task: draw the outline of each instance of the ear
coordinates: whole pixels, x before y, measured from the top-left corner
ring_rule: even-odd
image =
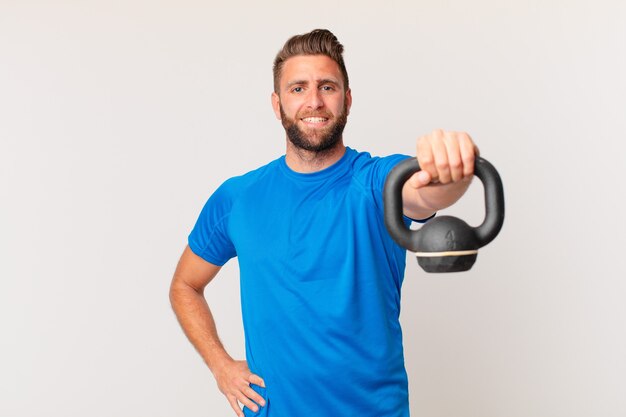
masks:
[[[272,108],[273,108],[275,115],[278,120],[281,120],[280,103],[280,99],[279,95],[275,92],[272,92],[271,97]]]
[[[349,115],[351,106],[352,104],[352,100],[351,89],[348,88],[348,89],[345,94],[346,108],[346,115]]]

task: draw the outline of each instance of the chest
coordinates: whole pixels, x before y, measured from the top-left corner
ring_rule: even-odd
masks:
[[[301,276],[305,279],[324,279],[343,267],[347,259],[353,259],[359,239],[366,239],[371,229],[377,229],[381,220],[372,196],[349,178],[343,178],[330,183],[297,185],[288,183],[275,184],[267,187],[260,187],[239,199],[237,206],[233,207],[229,224],[229,233],[235,245],[242,270],[248,266],[257,268],[267,265],[279,273],[283,271],[289,275]]]

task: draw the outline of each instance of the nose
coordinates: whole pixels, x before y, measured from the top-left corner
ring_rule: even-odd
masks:
[[[321,92],[317,89],[312,89],[308,95],[307,99],[307,106],[312,109],[318,109],[324,106],[324,103],[321,96]]]

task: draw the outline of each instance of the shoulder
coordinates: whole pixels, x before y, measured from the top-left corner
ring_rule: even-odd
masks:
[[[360,182],[370,188],[380,188],[384,182],[389,172],[400,162],[410,157],[408,155],[398,154],[394,154],[386,156],[373,156],[368,152],[361,152],[350,149],[354,154],[352,160],[354,176]]]
[[[209,225],[220,224],[228,219],[233,208],[242,196],[249,194],[247,191],[253,187],[274,169],[276,160],[261,167],[241,175],[229,178],[223,182],[210,195],[206,201],[199,217],[198,223]]]
[[[225,197],[234,198],[238,195],[241,195],[241,192],[274,175],[278,170],[278,165],[281,157],[262,166],[241,175],[229,178],[223,182],[215,192],[215,193]]]

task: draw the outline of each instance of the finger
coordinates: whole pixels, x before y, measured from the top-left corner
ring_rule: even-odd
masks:
[[[251,388],[247,388],[243,390],[243,393],[250,399],[261,406],[265,406],[265,402],[264,398]]]
[[[257,405],[241,391],[240,391],[236,394],[239,402],[251,410],[256,413],[259,409]]]
[[[258,386],[265,388],[265,383],[263,379],[257,375],[253,374],[251,374],[248,379],[249,382]]]
[[[475,158],[478,153],[478,149],[473,142],[471,138],[467,133],[462,133],[459,138],[459,145],[463,167],[463,177],[467,178],[473,175],[474,169]]]
[[[434,158],[431,145],[431,135],[423,136],[417,140],[417,159],[421,170],[425,172],[430,176],[430,180],[432,181],[436,180],[437,172],[434,163]]]
[[[437,173],[436,173],[438,181],[444,184],[449,183],[451,179],[447,151],[444,141],[444,135],[443,131],[439,131],[440,133],[433,137],[431,144],[434,159],[434,163]]]
[[[237,415],[239,417],[244,417],[244,415],[234,395],[228,395],[227,398],[231,406]]]
[[[459,137],[460,135],[455,132],[446,132],[444,135],[444,143],[446,147],[449,169],[452,181],[460,181],[463,177],[463,163],[461,157],[459,141]]]
[[[411,176],[408,181],[409,186],[414,189],[418,189],[423,187],[427,185],[431,182],[431,176],[427,171],[421,170]]]

